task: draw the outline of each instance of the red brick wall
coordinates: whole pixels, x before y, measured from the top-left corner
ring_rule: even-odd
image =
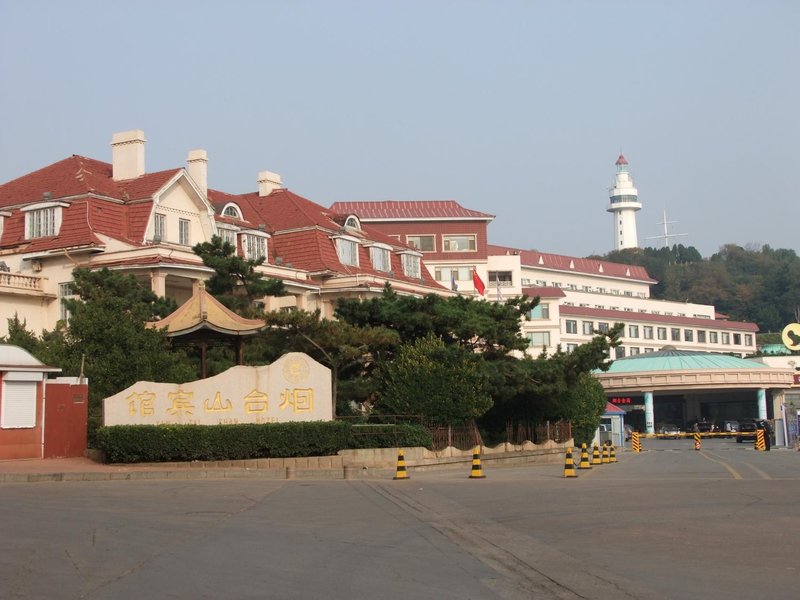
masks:
[[[387,235],[401,235],[400,241],[406,243],[406,235],[428,235],[432,234],[436,236],[436,252],[425,252],[423,260],[452,260],[462,262],[472,260],[485,260],[487,256],[487,225],[485,221],[416,221],[414,222],[368,222],[369,226]],[[443,243],[442,235],[471,234],[476,235],[476,251],[454,252],[442,252]]]

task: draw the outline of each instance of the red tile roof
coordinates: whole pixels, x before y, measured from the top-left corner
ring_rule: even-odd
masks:
[[[491,256],[514,254],[520,254],[522,265],[535,268],[600,275],[642,282],[650,284],[658,282],[649,276],[645,268],[641,266],[621,264],[605,261],[538,252],[534,250],[522,250],[505,246],[489,245],[487,253]]]
[[[359,230],[343,230],[342,224],[344,215],[315,203],[287,189],[278,189],[265,196],[259,196],[257,192],[235,195],[209,189],[209,199],[219,213],[227,203],[234,203],[241,209],[245,222],[225,221],[256,228],[263,224],[265,229],[272,237],[270,244],[270,260],[274,262],[276,257],[280,257],[282,265],[317,273],[327,272],[342,275],[367,274],[430,287],[438,290],[445,289],[432,278],[426,268],[422,266],[422,280],[409,278],[404,275],[400,259],[394,252],[390,254],[393,276],[373,269],[367,245],[359,245],[359,267],[342,264],[337,254],[334,236],[341,232],[368,242],[375,242],[402,249],[412,249],[393,238],[366,225]]]
[[[124,200],[150,197],[181,169],[173,169],[149,174],[133,179],[114,182],[112,175],[112,164],[76,155],[67,158],[8,182],[0,186],[0,208],[28,204],[43,200],[44,192],[50,192],[53,200],[93,194]]]
[[[171,179],[180,173],[182,169],[172,169],[146,174],[136,178],[122,181],[113,181],[112,164],[85,157],[75,155],[6,183],[0,186],[0,208],[22,206],[45,201],[44,194],[49,193],[49,201],[67,200],[69,205],[62,208],[62,223],[58,236],[34,239],[26,247],[26,252],[33,252],[89,245],[103,245],[96,234],[102,234],[132,244],[142,243],[152,207],[152,197]],[[0,246],[7,247],[24,244],[24,214],[14,210],[4,230]],[[116,204],[97,197],[110,197],[121,202]]]
[[[494,219],[494,215],[489,214],[464,208],[457,202],[453,200],[443,200],[441,201],[359,201],[337,202],[331,206],[331,210],[337,213],[346,215],[353,214],[366,221],[443,219],[456,220],[481,220],[490,221]]]
[[[690,317],[663,315],[639,312],[613,310],[584,307],[561,305],[559,311],[561,316],[592,317],[607,319],[611,322],[629,322],[636,321],[658,323],[668,325],[684,325],[696,327],[703,329],[718,329],[742,331],[756,333],[759,327],[754,323],[716,320]]]

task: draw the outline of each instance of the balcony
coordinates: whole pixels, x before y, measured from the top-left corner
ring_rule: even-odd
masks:
[[[44,295],[43,282],[43,278],[38,276],[27,275],[5,272],[0,272],[0,294]]]

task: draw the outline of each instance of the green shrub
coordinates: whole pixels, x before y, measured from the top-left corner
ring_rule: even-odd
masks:
[[[105,453],[108,462],[121,463],[207,460],[227,460],[335,455],[339,450],[346,448],[350,435],[350,425],[342,422],[294,422],[288,423],[220,425],[214,426],[190,425],[145,425],[101,427],[96,431],[97,447]]]
[[[108,462],[117,463],[232,460],[263,458],[276,458],[335,455],[338,451],[347,448],[370,448],[432,446],[432,438],[427,429],[417,424],[379,425],[353,425],[344,421],[320,422],[245,424],[207,426],[199,425],[141,425],[101,427],[96,430],[96,443]]]

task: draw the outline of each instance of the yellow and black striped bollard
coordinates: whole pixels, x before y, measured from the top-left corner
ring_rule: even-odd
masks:
[[[409,475],[406,468],[404,457],[404,452],[401,448],[398,452],[396,474],[393,479],[396,480],[400,480],[409,479]]]
[[[568,447],[566,451],[564,471],[564,477],[566,478],[577,477],[577,475],[572,455],[572,447]]]
[[[617,461],[615,450],[615,447],[612,442],[609,447],[609,463],[616,463]]]
[[[697,451],[701,450],[701,436],[699,432],[695,432],[694,435],[694,449]]]
[[[602,451],[601,464],[608,464],[609,462],[609,454],[608,445],[604,443]]]
[[[594,465],[598,465],[602,464],[600,452],[599,448],[597,444],[594,444],[593,448],[593,452],[591,464],[594,466]]]
[[[756,450],[762,451],[766,451],[765,435],[765,431],[762,429],[757,429],[756,434],[755,444],[754,446]]]
[[[477,445],[474,449],[473,454],[471,472],[469,478],[476,479],[485,478],[482,469],[479,448]]]
[[[592,467],[590,463],[588,451],[585,441],[581,446],[581,455],[579,464],[578,469],[591,469]]]

